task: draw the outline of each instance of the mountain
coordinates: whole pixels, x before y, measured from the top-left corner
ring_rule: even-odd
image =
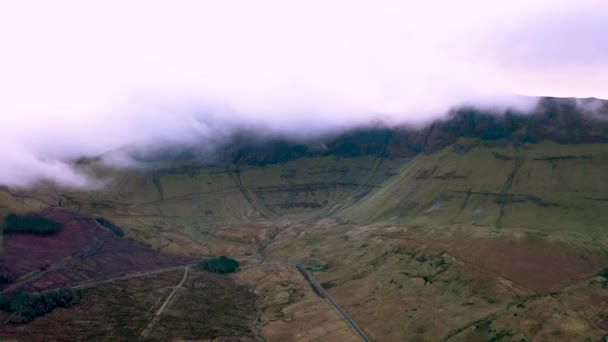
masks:
[[[533,113],[495,113],[474,108],[455,108],[446,118],[421,127],[388,127],[378,124],[311,140],[294,141],[281,136],[263,137],[247,131],[239,132],[212,150],[194,145],[135,155],[142,167],[134,169],[112,169],[93,159],[78,161],[79,169],[111,180],[102,188],[87,191],[61,188],[50,184],[26,189],[0,188],[0,214],[61,210],[111,222],[124,232],[125,237],[106,238],[119,246],[122,238],[141,245],[134,250],[163,252],[174,266],[176,257],[202,258],[227,254],[240,260],[243,268],[229,285],[214,278],[206,281],[224,286],[237,295],[233,305],[248,309],[237,326],[257,326],[230,333],[255,339],[254,330],[269,340],[297,339],[297,331],[310,330],[309,341],[322,337],[324,328],[336,332],[336,339],[347,340],[354,336],[334,312],[328,312],[293,265],[305,262],[329,293],[372,340],[465,340],[534,339],[569,340],[587,337],[598,340],[608,335],[608,317],[604,307],[608,297],[608,276],[605,270],[608,248],[608,102],[595,99],[542,98]],[[193,282],[187,290],[190,299],[204,296]],[[90,221],[85,221],[92,241],[100,240]],[[255,288],[251,299],[241,287],[243,283]],[[98,300],[99,292],[84,293],[85,300]],[[137,289],[142,284],[124,283],[124,288]],[[177,321],[168,320],[161,324],[165,330]],[[26,282],[36,275],[27,273],[19,279]],[[258,310],[260,321],[253,323],[253,310]],[[64,336],[82,336],[77,328]],[[103,285],[94,291],[117,291]],[[324,327],[317,331],[310,328],[312,323]],[[176,311],[169,315],[174,318],[186,313]],[[6,336],[20,336],[7,328]],[[208,338],[218,337],[205,330]],[[155,282],[171,281],[154,277]],[[125,337],[138,335],[127,331]],[[120,310],[110,305],[107,310]]]

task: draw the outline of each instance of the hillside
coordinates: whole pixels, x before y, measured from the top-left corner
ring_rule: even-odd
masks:
[[[608,219],[608,201],[606,197],[608,186],[608,144],[580,144],[562,145],[548,141],[535,144],[527,143],[517,147],[510,143],[504,147],[484,146],[482,141],[475,139],[460,139],[456,144],[429,155],[419,155],[402,168],[399,174],[362,201],[345,210],[342,214],[362,222],[384,222],[433,225],[437,226],[460,223],[499,228],[524,228],[555,232],[579,232],[602,237]]]
[[[608,120],[601,119],[607,112],[591,116],[575,104],[582,100],[542,99],[532,115],[509,113],[503,115],[486,114],[474,109],[455,110],[448,119],[433,123],[422,129],[372,127],[359,129],[309,142],[296,143],[280,138],[262,139],[243,133],[219,149],[222,160],[209,165],[198,159],[195,147],[181,148],[178,157],[170,161],[146,160],[155,167],[144,171],[109,171],[113,180],[109,186],[93,192],[58,192],[55,200],[67,208],[108,217],[127,227],[134,225],[157,226],[155,235],[164,235],[167,221],[175,227],[169,234],[184,234],[198,243],[209,244],[214,228],[253,220],[285,217],[318,218],[334,217],[361,223],[411,224],[435,227],[463,224],[497,228],[519,228],[547,232],[582,233],[600,237],[607,221],[608,191]],[[150,228],[130,232],[146,239]],[[152,158],[166,158],[166,153]]]

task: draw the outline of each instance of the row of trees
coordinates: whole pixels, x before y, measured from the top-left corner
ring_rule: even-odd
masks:
[[[102,226],[108,229],[115,235],[120,237],[124,237],[124,231],[119,227],[110,221],[104,218],[96,218],[96,221]]]
[[[38,215],[24,215],[10,214],[5,217],[3,227],[3,234],[16,234],[20,233],[24,234],[47,235],[53,234],[59,232],[62,226],[61,224]]]
[[[61,289],[43,293],[34,293],[20,292],[13,294],[7,294],[0,295],[0,310],[10,313],[9,322],[19,324],[29,322],[38,317],[50,312],[57,307],[68,308],[77,304],[80,297],[78,292],[72,289]]]
[[[235,272],[239,266],[239,264],[236,260],[223,256],[207,260],[203,261],[199,263],[199,267],[205,270],[210,272],[222,274]]]

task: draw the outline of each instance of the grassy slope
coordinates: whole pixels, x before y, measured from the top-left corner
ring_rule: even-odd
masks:
[[[93,215],[103,216],[125,229],[126,235],[156,247],[167,248],[172,251],[206,255],[220,253],[219,247],[224,253],[246,254],[251,252],[251,246],[232,244],[229,250],[224,249],[225,242],[215,234],[218,228],[237,224],[283,217],[316,218],[325,217],[336,204],[358,199],[395,173],[403,160],[387,160],[370,156],[347,158],[326,156],[304,158],[278,164],[269,164],[264,166],[236,165],[225,167],[199,167],[176,165],[144,171],[122,171],[112,174],[112,183],[98,191],[84,192],[67,192],[60,195],[64,207]]]
[[[377,222],[414,224],[437,227],[458,224],[478,225],[499,228],[525,228],[549,232],[568,231],[601,236],[608,220],[608,146],[604,144],[559,145],[554,143],[526,144],[517,149],[510,145],[503,148],[485,147],[478,141],[460,139],[458,147],[450,146],[434,154],[418,156],[402,168],[398,176],[390,180],[364,200],[344,210],[341,214],[358,222],[370,223]]]
[[[198,254],[213,254],[213,246],[220,243],[213,234],[218,228],[245,222],[283,217],[318,218],[334,215],[359,223],[409,224],[435,228],[462,225],[534,230],[542,234],[563,232],[583,234],[587,236],[601,236],[608,218],[608,146],[604,144],[559,144],[548,142],[501,147],[484,145],[482,140],[461,138],[457,143],[432,154],[420,154],[408,162],[368,156],[352,158],[340,158],[332,156],[302,158],[283,163],[262,166],[196,167],[172,166],[149,171],[123,171],[113,174],[112,184],[98,191],[64,193],[60,196],[45,194],[28,194],[24,201],[12,192],[1,191],[3,213],[33,210],[60,202],[68,208],[106,217],[126,229],[127,235],[157,247],[172,245],[195,249]]]

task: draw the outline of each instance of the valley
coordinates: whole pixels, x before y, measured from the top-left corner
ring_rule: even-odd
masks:
[[[0,266],[7,275],[2,293],[46,291],[57,288],[73,288],[81,291],[80,303],[71,308],[58,308],[24,325],[0,324],[0,337],[10,339],[100,340],[327,341],[361,341],[361,337],[297,268],[300,263],[371,341],[603,341],[608,335],[608,147],[606,122],[573,121],[587,130],[586,135],[564,130],[574,122],[560,110],[546,136],[539,135],[548,114],[542,111],[533,118],[462,115],[422,130],[372,128],[327,140],[323,149],[270,143],[227,148],[225,164],[203,165],[195,159],[149,161],[142,169],[113,169],[91,160],[79,166],[87,172],[109,179],[105,186],[87,191],[47,185],[28,189],[0,188],[0,215],[36,213],[61,224],[63,230],[50,236],[3,235]],[[215,256],[229,256],[240,263],[238,272],[222,275],[200,270],[198,262]],[[114,231],[99,224],[110,221]]]

